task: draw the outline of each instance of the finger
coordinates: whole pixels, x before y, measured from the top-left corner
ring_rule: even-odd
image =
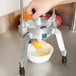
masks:
[[[30,14],[30,15],[34,14],[32,12],[33,6],[32,5],[28,5],[30,6],[26,7],[26,12]]]
[[[40,16],[41,16],[41,13],[39,11],[35,11],[37,12],[31,16],[33,17],[31,18],[36,19]]]
[[[32,14],[32,10],[31,12],[32,8],[28,7],[26,8],[26,12],[30,14],[31,16]]]
[[[41,15],[44,16],[46,16],[46,14]]]

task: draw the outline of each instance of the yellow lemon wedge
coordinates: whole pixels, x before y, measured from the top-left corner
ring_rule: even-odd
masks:
[[[33,44],[36,49],[40,49],[44,47],[46,44],[47,43],[43,40],[40,41],[42,42],[38,42],[36,39],[35,41],[34,39]]]
[[[38,52],[40,57],[41,56],[45,56],[51,53],[50,52],[49,50],[43,51],[45,50],[39,50]]]
[[[26,20],[33,18],[32,17],[30,14],[26,13],[25,12],[23,16],[25,21]]]
[[[40,56],[44,56],[50,54],[50,50],[48,48],[44,49],[42,49],[46,47],[46,42],[43,40],[40,41],[42,42],[39,42],[36,40],[33,41],[33,46],[36,48],[39,55]]]

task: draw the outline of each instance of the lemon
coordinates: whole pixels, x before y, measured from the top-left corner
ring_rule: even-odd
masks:
[[[26,13],[25,12],[23,16],[25,21],[26,20],[33,18],[32,17],[30,14]]]
[[[43,40],[40,41],[42,42],[38,42],[36,39],[35,41],[34,39],[33,44],[36,49],[42,49],[46,44],[47,43]]]
[[[40,57],[41,56],[45,56],[49,54],[50,54],[50,50],[45,50],[47,51],[41,50],[38,51]]]

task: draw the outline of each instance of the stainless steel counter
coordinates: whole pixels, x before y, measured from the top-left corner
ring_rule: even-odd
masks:
[[[62,32],[65,44],[68,54],[68,63],[64,65],[64,64],[61,63],[61,55],[56,41],[55,36],[51,36],[47,41],[48,42],[54,46],[54,50],[55,49],[51,59],[49,59],[51,60],[47,62],[42,64],[37,64],[33,63],[28,60],[27,63],[26,72],[26,76],[76,76],[76,32],[74,32],[70,31],[66,26],[64,27],[60,27],[63,29],[60,29]],[[19,66],[17,65],[20,63],[18,63],[20,59],[22,48],[23,43],[23,39],[21,38],[16,30],[10,30],[2,34],[0,34],[0,76],[19,76],[18,69]]]

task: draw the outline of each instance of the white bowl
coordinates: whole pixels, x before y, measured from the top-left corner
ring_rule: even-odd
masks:
[[[37,51],[32,44],[29,44],[28,49],[28,53],[27,54],[28,58],[31,62],[38,63],[43,63],[49,60],[50,59],[52,54],[54,50],[53,46],[47,43],[46,42],[46,46],[50,48],[49,49],[50,53],[47,55],[43,56],[39,56],[39,55]]]

